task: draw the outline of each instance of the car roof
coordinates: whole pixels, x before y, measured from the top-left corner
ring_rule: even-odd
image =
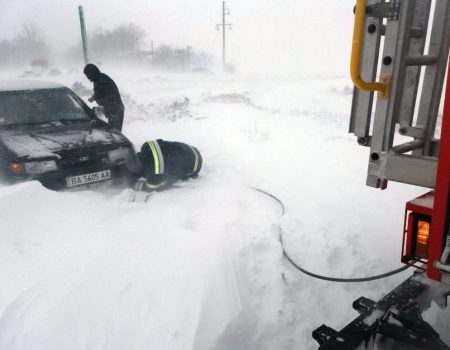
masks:
[[[47,89],[53,89],[66,88],[63,85],[52,82],[43,81],[35,80],[0,80],[0,92],[13,91],[19,91]]]

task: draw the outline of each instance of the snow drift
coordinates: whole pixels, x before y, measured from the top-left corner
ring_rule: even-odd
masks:
[[[376,300],[408,276],[409,272],[378,282],[343,285],[314,280],[297,272],[283,259],[278,237],[278,224],[283,229],[288,252],[303,266],[316,272],[339,276],[370,275],[399,267],[404,203],[426,190],[399,184],[391,184],[386,192],[364,187],[368,152],[346,133],[351,100],[351,85],[346,78],[314,79],[301,78],[271,79],[232,76],[170,75],[164,78],[139,72],[124,72],[113,76],[127,98],[124,131],[138,149],[144,141],[159,138],[184,142],[199,147],[205,165],[198,180],[185,182],[168,191],[152,194],[147,202],[129,202],[130,190],[107,189],[52,193],[36,182],[0,187],[0,257],[0,349],[313,349],[317,347],[310,332],[324,322],[339,329],[357,315],[351,308],[352,301],[362,295]],[[449,312],[433,309],[426,317],[442,331],[450,325]],[[277,203],[248,187],[263,188],[282,199],[288,210],[282,219]],[[59,76],[60,82],[69,86],[83,78],[79,74]]]

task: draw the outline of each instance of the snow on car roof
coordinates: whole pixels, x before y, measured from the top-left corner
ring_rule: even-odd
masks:
[[[0,91],[18,91],[29,90],[50,89],[63,88],[63,85],[51,82],[34,80],[0,80]]]

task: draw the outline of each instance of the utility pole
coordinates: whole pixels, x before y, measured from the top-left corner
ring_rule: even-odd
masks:
[[[88,48],[86,30],[84,16],[83,7],[78,5],[80,24],[81,34],[83,51],[84,63],[86,66],[89,62],[88,55]]]
[[[226,18],[225,20],[226,15],[230,15],[230,11],[229,10],[225,5],[225,1],[223,1],[222,12],[222,23],[216,25],[218,31],[221,25],[222,27],[222,48],[223,68],[224,72],[225,70],[226,65],[225,52],[225,47],[226,49],[225,42],[225,32],[227,25],[230,30],[231,30],[231,25],[230,23],[226,23]]]

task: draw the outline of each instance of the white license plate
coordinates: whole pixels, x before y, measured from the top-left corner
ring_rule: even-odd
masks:
[[[76,176],[68,177],[66,179],[67,187],[72,187],[90,183],[103,181],[111,179],[111,174],[110,170],[105,170],[103,171],[86,174]]]

